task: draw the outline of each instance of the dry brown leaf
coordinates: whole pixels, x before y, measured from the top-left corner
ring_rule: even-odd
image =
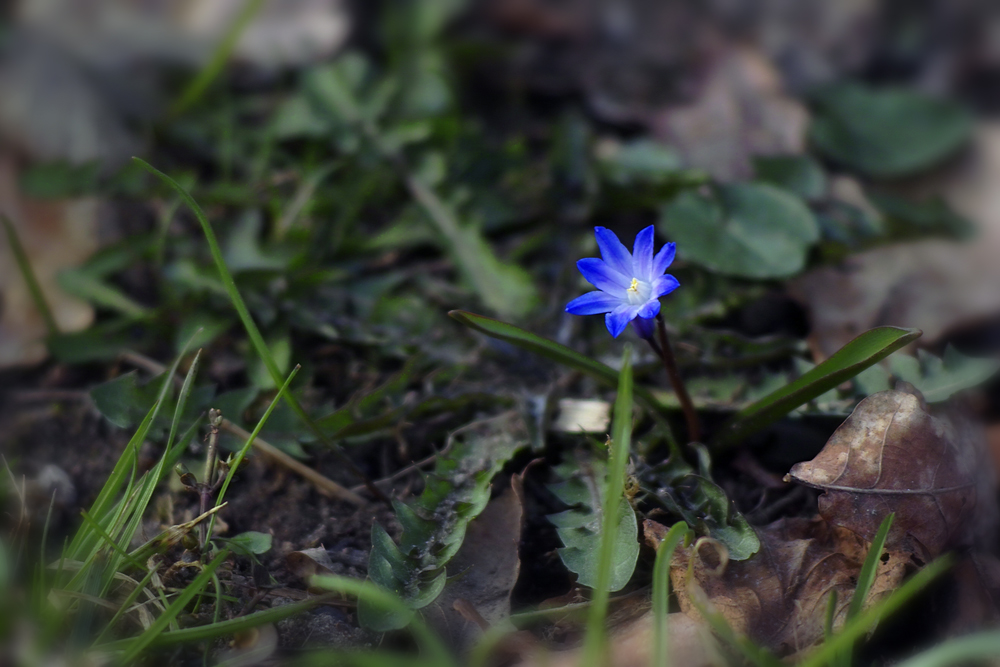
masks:
[[[285,563],[288,570],[302,581],[307,582],[315,575],[329,575],[334,574],[332,561],[326,548],[321,546],[288,553],[285,558]],[[318,589],[312,592],[318,592],[323,589]]]
[[[18,193],[16,169],[11,159],[0,156],[0,212],[8,216],[12,222],[60,331],[65,333],[84,329],[93,321],[94,311],[90,305],[64,293],[58,285],[56,277],[61,270],[79,265],[97,249],[97,221],[99,203],[92,199],[44,202],[25,199]],[[0,233],[0,368],[38,363],[48,355],[43,339],[47,333],[44,320],[34,302],[8,245],[6,235]]]
[[[759,51],[748,48],[730,48],[716,59],[709,72],[697,99],[690,105],[668,107],[652,116],[651,125],[655,135],[679,150],[688,165],[704,169],[720,180],[726,181],[750,178],[753,173],[751,156],[765,154],[800,153],[804,150],[808,113],[800,102],[784,94],[779,73]]]
[[[808,308],[816,343],[823,356],[829,356],[857,335],[873,327],[887,325],[920,328],[924,333],[923,342],[933,343],[949,331],[972,321],[1000,314],[1000,264],[995,260],[1000,253],[1000,190],[995,186],[1000,179],[1000,124],[982,123],[976,130],[972,155],[967,164],[943,180],[918,182],[912,187],[922,196],[939,192],[960,213],[974,223],[978,234],[971,242],[963,243],[941,240],[929,240],[891,245],[850,256],[837,265],[817,268],[789,283],[790,293]]]
[[[977,501],[976,474],[977,448],[959,440],[958,431],[949,420],[932,416],[926,411],[919,397],[903,391],[884,391],[863,400],[831,437],[822,451],[812,461],[795,464],[789,474],[790,479],[825,491],[819,498],[819,513],[832,524],[844,527],[871,541],[886,515],[895,511],[896,517],[886,547],[911,552],[926,560],[934,557],[949,547],[969,542],[969,526]]]
[[[466,649],[481,633],[480,623],[491,626],[506,622],[510,614],[510,594],[516,582],[520,567],[518,547],[520,541],[523,510],[523,491],[521,477],[516,475],[512,479],[512,488],[490,501],[482,513],[470,523],[461,547],[448,566],[449,581],[439,597],[424,613],[429,623],[454,646]]]

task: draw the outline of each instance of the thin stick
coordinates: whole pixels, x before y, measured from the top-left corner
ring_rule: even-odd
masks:
[[[672,349],[668,338],[664,321],[662,317],[658,315],[656,319],[659,338],[659,353],[672,386],[678,398],[685,416],[687,426],[689,442],[698,442],[701,436],[700,426],[694,404],[680,376]]]
[[[213,408],[209,412],[209,435],[204,476],[199,490],[200,502],[200,513],[204,514],[208,509],[214,489],[217,463],[218,439],[222,417],[219,411]],[[206,550],[208,537],[204,523],[199,526],[202,550]]]
[[[330,498],[345,500],[357,505],[364,504],[364,500],[355,493],[295,459],[258,436],[253,441],[253,447],[275,462],[289,469],[312,483],[320,494]],[[160,374],[166,371],[166,367],[152,359],[133,351],[126,351],[119,355],[121,359],[155,374]],[[249,432],[224,417],[218,427],[246,441],[251,436]],[[175,376],[175,381],[180,379]]]

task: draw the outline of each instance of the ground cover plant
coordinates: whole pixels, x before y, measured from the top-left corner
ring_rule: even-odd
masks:
[[[21,6],[4,14],[0,43],[0,451],[0,660],[3,664],[640,666],[775,665],[993,665],[1000,659],[998,502],[1000,237],[995,196],[1000,150],[988,82],[1000,71],[990,52],[989,3],[949,10],[945,3],[804,3],[801,15],[761,6],[513,0],[355,3],[253,0],[203,12],[106,2]]]

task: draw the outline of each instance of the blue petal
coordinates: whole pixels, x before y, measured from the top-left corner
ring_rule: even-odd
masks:
[[[632,321],[634,330],[639,337],[646,340],[653,340],[655,331],[653,320],[649,319],[645,319],[641,317],[638,317]]]
[[[679,287],[679,283],[675,277],[668,274],[659,277],[653,281],[652,288],[652,292],[651,296],[654,298],[659,298],[673,291]]]
[[[640,279],[647,282],[651,282],[656,275],[662,274],[662,270],[659,274],[652,274],[653,261],[654,227],[648,226],[637,234],[634,245],[632,259],[634,275]]]
[[[635,318],[639,306],[633,306],[626,304],[617,308],[606,315],[606,325],[609,332],[613,337],[617,338],[624,330],[627,326],[629,322]]]
[[[671,242],[666,244],[656,255],[653,260],[652,273],[653,276],[659,276],[663,274],[673,261],[676,253],[676,244]]]
[[[613,310],[617,307],[622,304],[622,300],[602,291],[593,291],[585,294],[571,301],[566,307],[565,312],[575,315],[589,315],[607,313]]]
[[[627,276],[629,280],[633,277],[632,256],[614,233],[605,227],[595,227],[595,233],[601,254],[605,262],[613,269]]]
[[[651,300],[642,305],[637,313],[637,317],[645,319],[650,319],[656,317],[660,311],[660,302],[656,299],[651,299]]]
[[[613,269],[600,259],[594,258],[583,258],[576,263],[578,268],[585,279],[599,289],[609,293],[622,299],[626,299],[626,291],[630,284],[630,278]]]

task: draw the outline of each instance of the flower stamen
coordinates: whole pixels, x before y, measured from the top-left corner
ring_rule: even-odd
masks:
[[[634,292],[638,293],[639,281],[634,276],[631,281],[630,288],[629,286],[628,291]]]

